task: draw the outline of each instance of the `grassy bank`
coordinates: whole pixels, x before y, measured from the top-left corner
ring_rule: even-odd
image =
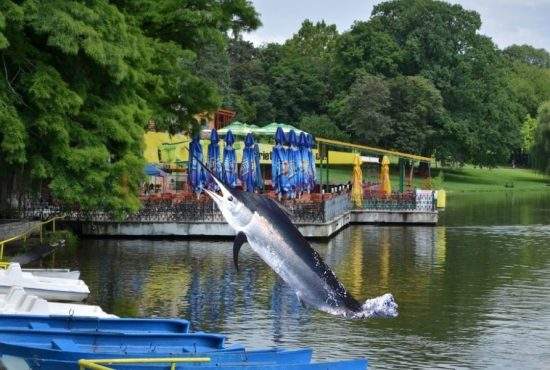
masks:
[[[436,188],[442,188],[450,192],[521,191],[528,191],[545,190],[550,191],[550,177],[542,175],[532,170],[506,167],[500,167],[492,169],[480,168],[470,166],[466,166],[461,168],[446,168],[432,169],[433,182]],[[343,183],[348,182],[351,178],[352,167],[339,166],[339,167],[331,168],[329,177],[331,183]],[[372,166],[367,167],[363,166],[364,178],[368,181],[376,181],[377,178],[376,167]],[[399,183],[398,172],[397,168],[392,167],[391,172],[392,187],[396,189]],[[412,180],[415,187],[422,187],[424,179],[416,177]],[[323,179],[325,175],[323,172]]]

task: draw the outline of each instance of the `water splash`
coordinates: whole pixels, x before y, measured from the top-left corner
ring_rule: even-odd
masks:
[[[398,305],[395,301],[393,296],[390,292],[383,295],[375,298],[369,299],[362,305],[362,311],[358,313],[353,316],[354,319],[369,318],[393,318],[398,316]]]

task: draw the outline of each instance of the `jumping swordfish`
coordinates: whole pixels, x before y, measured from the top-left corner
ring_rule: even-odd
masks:
[[[397,307],[392,294],[388,293],[368,300],[362,305],[348,292],[319,254],[309,243],[291,221],[283,209],[273,200],[261,195],[229,188],[198,160],[206,171],[212,176],[220,189],[221,194],[210,190],[205,190],[218,206],[226,221],[237,233],[233,248],[233,256],[235,265],[238,270],[238,256],[241,246],[246,242],[296,293],[299,300],[327,313],[355,319],[374,317],[394,317],[398,316]]]

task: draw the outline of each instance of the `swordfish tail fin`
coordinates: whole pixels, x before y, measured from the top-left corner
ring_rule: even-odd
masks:
[[[384,295],[367,300],[361,307],[361,311],[358,312],[353,315],[353,318],[359,319],[364,318],[393,318],[398,316],[398,305],[395,301],[393,295],[389,293],[384,294]]]

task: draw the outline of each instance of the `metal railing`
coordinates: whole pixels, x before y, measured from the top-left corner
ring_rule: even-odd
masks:
[[[436,203],[435,192],[421,190],[421,191],[398,193],[393,193],[388,196],[382,196],[376,193],[365,193],[363,200],[363,209],[385,211],[426,211],[430,212],[436,210]]]
[[[64,220],[91,222],[172,222],[209,223],[226,222],[217,205],[209,198],[205,196],[198,199],[194,197],[176,201],[167,199],[149,200],[143,201],[142,207],[138,212],[117,218],[108,212],[96,211],[91,212],[79,210],[62,209],[58,207],[46,208],[35,208],[31,207],[24,212],[25,217],[64,213]],[[351,210],[353,206],[348,193],[344,192],[339,194],[333,194],[298,200],[286,200],[281,203],[288,212],[291,219],[294,223],[325,223],[333,220]],[[365,193],[362,209],[378,211],[432,212],[436,210],[436,199],[433,191],[417,191],[416,192],[396,193],[383,197],[376,193]],[[61,217],[54,217],[50,222]]]
[[[35,206],[29,205],[20,216],[30,218],[38,218],[42,215],[63,214],[66,221],[113,222],[185,222],[196,223],[225,222],[223,215],[213,201],[205,196],[198,199],[194,197],[176,201],[168,199],[144,200],[141,208],[138,212],[126,215],[121,218],[114,217],[111,213],[102,211],[87,211],[71,209],[63,209],[57,206],[49,207],[43,204]],[[299,200],[284,200],[281,205],[287,210],[292,221],[296,223],[325,223],[343,214],[351,209],[351,203],[347,193],[330,195],[323,199]]]
[[[184,357],[180,358],[129,358],[107,359],[81,359],[78,361],[79,369],[82,370],[88,369],[95,370],[113,370],[113,368],[103,365],[126,365],[133,364],[137,365],[152,364],[168,364],[171,370],[175,370],[178,363],[206,363],[211,361],[211,359],[207,357]]]
[[[55,232],[56,226],[56,220],[65,218],[62,216],[58,216],[50,219],[46,221],[33,225],[23,232],[17,235],[7,239],[0,241],[0,267],[4,267],[8,264],[6,262],[2,262],[4,258],[4,248],[5,244],[18,240],[22,240],[26,241],[27,237],[38,229],[39,229],[40,238],[40,242],[43,243],[43,227],[48,224],[52,222],[52,231]]]
[[[349,194],[345,193],[340,195],[335,196],[328,199],[323,203],[324,213],[323,211],[324,218],[324,222],[330,221],[342,215],[352,209],[352,203]]]

